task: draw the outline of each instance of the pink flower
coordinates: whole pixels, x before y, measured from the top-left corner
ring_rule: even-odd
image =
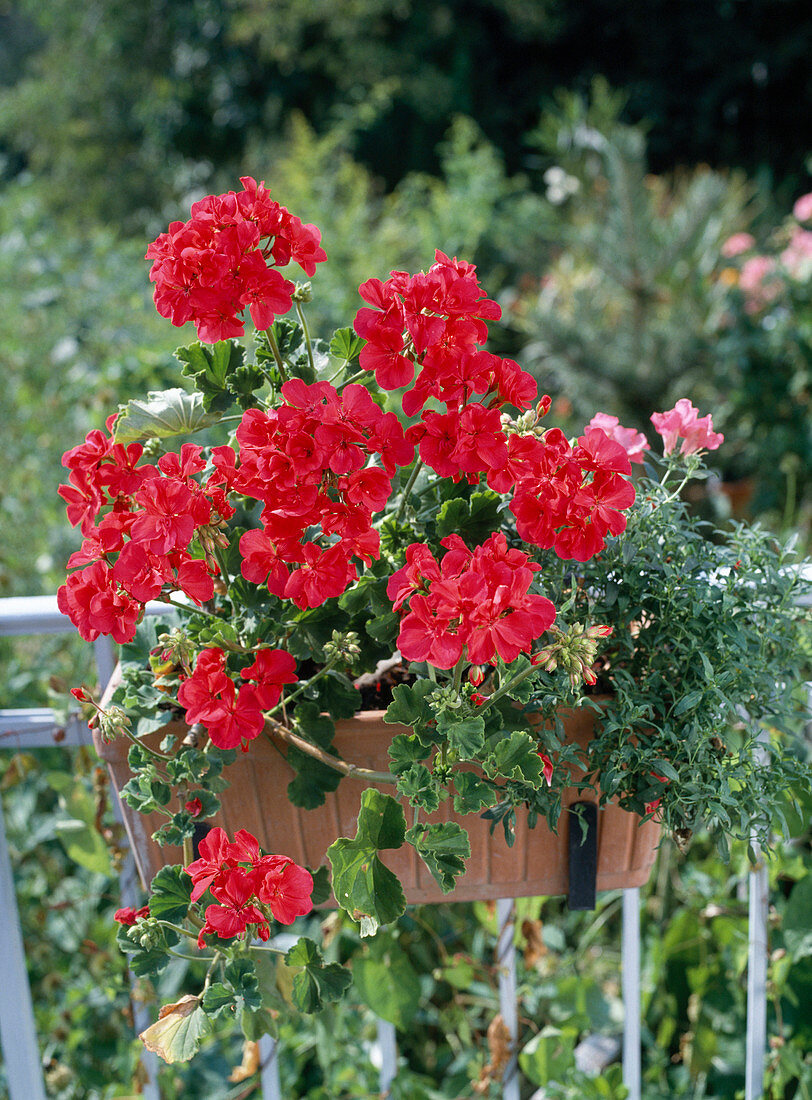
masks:
[[[650,447],[644,434],[620,425],[618,418],[598,411],[584,429],[584,436],[588,433],[590,429],[599,428],[607,435],[609,439],[621,445],[626,452],[631,462],[643,463],[643,452]]]
[[[751,234],[744,232],[739,232],[728,238],[721,246],[721,254],[726,258],[733,258],[747,251],[755,245],[755,239]]]
[[[739,280],[739,286],[746,299],[745,308],[747,312],[752,314],[758,312],[777,297],[781,289],[781,282],[776,273],[776,262],[770,257],[758,255],[750,258],[743,264]]]
[[[714,433],[711,415],[702,418],[698,418],[698,411],[687,398],[681,398],[674,408],[663,413],[652,413],[651,420],[664,442],[664,454],[670,454],[675,448],[678,440],[683,439],[680,453],[686,455],[703,449],[716,450],[724,440],[722,433]]]
[[[812,191],[800,197],[795,203],[793,207],[793,216],[800,222],[804,222],[812,220]]]
[[[781,253],[780,258],[782,264],[792,278],[798,280],[808,277],[812,270],[812,231],[802,229],[798,227],[794,232],[787,247]]]

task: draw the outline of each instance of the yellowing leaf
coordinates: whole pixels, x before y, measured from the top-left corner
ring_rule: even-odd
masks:
[[[248,1079],[257,1073],[260,1067],[260,1061],[259,1044],[254,1041],[245,1041],[243,1044],[241,1064],[233,1070],[229,1077],[229,1082],[238,1083]]]
[[[199,996],[186,995],[178,1002],[163,1006],[160,1010],[158,1020],[138,1036],[147,1049],[155,1053],[169,1064],[190,1060],[197,1051],[201,1039],[210,1029],[210,1021],[199,1005]]]

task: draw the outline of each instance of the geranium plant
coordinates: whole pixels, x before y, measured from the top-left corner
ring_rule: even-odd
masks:
[[[519,813],[557,828],[563,788],[577,784],[685,836],[697,827],[767,843],[787,801],[809,774],[781,733],[798,711],[797,570],[770,534],[744,526],[711,533],[688,515],[680,491],[723,439],[687,399],[650,417],[663,453],[655,455],[644,435],[599,412],[576,441],[544,421],[551,404],[517,363],[485,350],[489,324],[501,315],[469,264],[438,252],[428,271],[368,280],[354,322],[324,342],[311,337],[305,315],[312,288],[287,278],[292,264],[311,277],[325,257],[318,231],[281,208],[263,185],[244,177],[241,191],[205,198],[149,246],[157,309],[177,326],[192,321],[200,339],[176,352],[188,385],[132,401],[64,456],[70,482],[60,490],[84,539],[58,601],[87,641],[107,633],[122,646],[122,681],[112,704],[77,688],[103,738],[129,737],[131,778],[121,795],[132,808],[165,817],[156,840],[183,848],[183,862],[157,872],[145,908],[119,911],[120,943],[136,973],[155,975],[184,938],[210,962],[202,989],[167,1009],[145,1040],[167,1057],[190,1057],[213,1015],[235,1013],[249,1038],[272,1027],[278,991],[258,982],[255,961],[275,951],[274,934],[331,895],[366,936],[403,913],[407,898],[379,853],[411,844],[450,899],[469,852],[465,815],[484,815],[509,845]],[[266,736],[284,749],[295,774],[287,795],[296,805],[316,808],[347,774],[366,781],[355,836],[334,838],[324,867],[301,868],[283,851],[265,853],[247,830],[201,829],[218,811],[231,763]],[[350,976],[306,936],[285,953],[295,1007],[311,1012],[344,991]],[[388,769],[374,773],[340,757],[333,746],[335,724],[365,706],[384,710],[392,731]],[[563,738],[558,709],[581,703],[595,707],[598,731],[585,755]],[[438,823],[430,815],[450,799],[459,818]],[[142,621],[149,601],[163,601],[167,615]],[[242,344],[246,312],[256,326],[248,349]]]

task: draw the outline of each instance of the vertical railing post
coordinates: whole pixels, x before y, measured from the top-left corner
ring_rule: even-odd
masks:
[[[758,1100],[763,1094],[765,1055],[767,1040],[767,964],[768,942],[768,898],[769,892],[768,875],[757,840],[751,837],[751,846],[758,861],[749,872],[747,1013],[745,1076],[745,1100]],[[770,766],[766,750],[758,745],[757,762],[763,767]],[[763,729],[757,740],[768,743],[769,735]]]
[[[503,898],[496,901],[498,929],[497,950],[497,959],[500,1012],[510,1037],[511,1057],[503,1073],[502,1100],[519,1100],[520,1096],[517,1055],[518,1039],[518,1022],[516,956],[514,943],[515,899]]]
[[[42,1100],[46,1098],[30,990],[25,962],[25,955],[1,803],[0,806],[0,980],[2,987],[0,998],[0,1042],[4,1059],[11,1100]]]
[[[623,1081],[628,1090],[628,1100],[641,1100],[641,989],[640,966],[640,900],[639,887],[622,890],[622,941],[621,945],[622,997],[624,1008],[624,1022],[622,1060]]]
[[[378,1017],[376,1018],[378,1047],[380,1051],[381,1063],[379,1074],[379,1083],[381,1096],[387,1096],[391,1085],[395,1079],[397,1071],[397,1045],[396,1030],[393,1024]]]
[[[259,1040],[260,1066],[260,1081],[263,1100],[283,1100],[280,1081],[278,1063],[278,1042],[268,1034],[264,1034]]]

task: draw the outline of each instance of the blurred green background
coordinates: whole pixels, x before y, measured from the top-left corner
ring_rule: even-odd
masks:
[[[791,216],[794,202],[812,189],[810,155],[812,9],[802,0],[627,0],[331,0],[0,0],[0,348],[5,396],[0,405],[0,596],[54,592],[76,542],[57,494],[61,454],[136,392],[180,383],[171,350],[188,339],[155,314],[143,254],[148,241],[204,194],[236,187],[239,174],[265,179],[275,198],[321,229],[329,260],[314,279],[313,327],[350,323],[362,279],[429,265],[437,248],[477,263],[487,293],[503,304],[503,324],[492,327],[493,349],[516,357],[554,398],[552,417],[568,431],[578,431],[599,407],[645,431],[650,413],[688,395],[728,438],[714,458],[719,472],[698,508],[762,519],[778,532],[809,542],[812,336],[810,226]],[[78,858],[63,822],[94,823],[103,787],[88,756],[4,754],[0,766],[50,1094],[61,1099],[133,1095],[136,1063],[127,1030],[125,984],[110,925],[117,891],[105,850]],[[646,1097],[737,1097],[742,1089],[745,919],[733,872],[746,864],[721,867],[699,842],[688,859],[668,847],[647,903],[645,980],[660,992],[646,1006]],[[393,933],[416,994],[397,1095],[448,1097],[499,1094],[487,1080],[487,1029],[496,1001],[488,913],[444,907],[411,915]],[[571,1047],[585,1031],[617,1031],[617,898],[607,897],[597,917],[566,916],[556,899],[533,905],[522,938],[527,1082],[544,1085],[549,1057],[565,1095],[623,1097],[616,1075],[597,1085],[575,1070]],[[807,1005],[812,984],[807,813],[772,866],[774,912],[769,1097],[812,1097]],[[285,1095],[332,1099],[375,1095],[374,1073],[363,1070],[373,1030],[368,1010],[352,1007],[326,1022],[304,1020],[286,1039]],[[1,647],[4,708],[59,702],[89,668],[85,647],[28,639]],[[225,1080],[240,1051],[213,1044],[195,1077],[166,1071],[166,1097],[248,1095],[255,1078]],[[732,257],[724,242],[742,231],[754,236],[749,249]],[[348,929],[335,930],[336,952],[356,950]]]

